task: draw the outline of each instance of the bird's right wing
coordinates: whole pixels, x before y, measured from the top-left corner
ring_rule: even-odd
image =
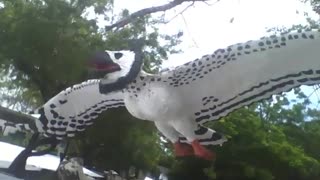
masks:
[[[80,131],[84,131],[86,127],[93,124],[93,122],[100,114],[108,109],[117,107],[124,106],[123,97],[122,91],[117,91],[106,94],[101,94],[99,91],[99,84],[100,80],[95,79],[86,81],[68,88],[58,94],[52,98],[42,106],[32,113],[36,114],[40,114],[40,116],[36,122],[36,125],[39,131],[39,132],[43,132],[45,136],[51,136],[61,139],[65,137],[73,137],[76,133]]]
[[[211,120],[216,120],[221,118],[239,108],[261,100],[269,98],[273,95],[288,91],[293,88],[303,85],[312,85],[320,83],[320,30],[301,30],[285,34],[267,37],[242,43],[235,44],[223,49],[218,49],[212,55],[207,55],[178,67],[173,70],[161,73],[161,81],[166,82],[170,89],[170,93],[179,95],[184,105],[184,114],[193,117],[197,123],[204,123]]]

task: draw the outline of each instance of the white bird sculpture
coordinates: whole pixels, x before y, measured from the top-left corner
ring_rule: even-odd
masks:
[[[142,62],[142,56],[129,51],[122,51],[116,52],[108,51],[96,55],[91,62],[92,68],[106,76],[102,79],[90,80],[73,86],[63,91],[54,97],[36,111],[41,115],[36,125],[48,136],[54,136],[59,139],[74,136],[76,132],[85,130],[86,126],[91,125],[100,113],[110,108],[125,106],[132,115],[139,119],[153,121],[158,130],[173,143],[176,156],[186,156],[193,155],[211,161],[215,155],[203,145],[219,145],[225,142],[226,138],[213,130],[203,126],[204,122],[218,120],[239,108],[270,97],[275,94],[287,91],[301,85],[312,85],[320,83],[320,32],[316,30],[301,30],[277,36],[266,37],[256,40],[232,45],[200,58],[159,74],[147,74],[141,70]]]

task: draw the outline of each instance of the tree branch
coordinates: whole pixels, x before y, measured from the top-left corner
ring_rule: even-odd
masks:
[[[131,14],[131,15],[125,18],[124,18],[113,24],[105,27],[105,30],[108,31],[112,30],[114,28],[119,28],[123,27],[133,21],[133,19],[144,16],[149,14],[158,12],[162,11],[166,11],[180,5],[185,2],[197,2],[195,1],[204,2],[209,0],[174,0],[166,4],[159,6],[152,7],[143,9]]]

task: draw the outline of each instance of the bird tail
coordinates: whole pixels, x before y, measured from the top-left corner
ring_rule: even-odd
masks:
[[[199,128],[194,132],[195,134],[196,139],[198,140],[201,145],[221,145],[228,140],[227,139],[223,134],[218,133],[212,129],[206,127],[201,125],[199,125]],[[180,137],[180,142],[187,143],[189,143],[185,137]]]
[[[31,129],[28,123],[20,123],[16,124],[12,122],[6,121],[4,124],[5,127],[12,127],[18,129],[18,131],[33,131],[32,127]]]
[[[39,123],[36,121],[39,121],[38,118],[37,118],[33,116],[29,116],[35,114],[39,114],[38,109],[36,109],[36,110],[28,112],[27,114],[20,113],[19,116],[19,118],[26,122],[20,123],[15,122],[17,121],[13,121],[9,118],[10,119],[4,119],[4,123],[3,126],[5,127],[9,127],[17,129],[19,131],[23,131],[21,132],[28,131],[34,133],[39,132],[39,129],[37,125],[35,124]],[[9,115],[14,114],[16,114],[16,112],[12,110],[6,109],[6,111]],[[12,116],[7,116],[10,117]]]
[[[27,114],[29,115],[40,114],[39,109],[43,106],[41,106],[37,108],[28,112]]]

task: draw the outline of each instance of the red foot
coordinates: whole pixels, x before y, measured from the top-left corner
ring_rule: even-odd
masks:
[[[177,142],[173,144],[174,148],[175,154],[177,157],[181,157],[194,155],[194,152],[192,146],[189,145],[189,144]]]
[[[198,140],[194,140],[191,145],[192,145],[195,155],[200,158],[211,161],[214,159],[215,155],[214,153],[207,149],[203,146],[200,144]]]

